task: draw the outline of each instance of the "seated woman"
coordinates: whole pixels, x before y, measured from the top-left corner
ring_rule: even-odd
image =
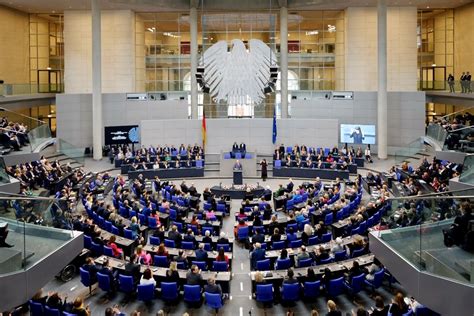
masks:
[[[392,300],[392,303],[389,308],[389,313],[394,316],[399,316],[403,315],[407,313],[409,308],[407,304],[405,303],[404,298],[402,293],[398,292]]]
[[[222,246],[219,250],[218,255],[216,257],[216,261],[225,261],[229,266],[229,259],[227,255],[225,255],[224,249]]]
[[[161,243],[159,246],[156,254],[159,256],[168,256],[168,252],[164,244],[165,243]]]
[[[257,285],[263,285],[267,284],[261,271],[256,271],[254,275],[254,280],[252,283],[252,291],[254,298],[255,296]]]
[[[170,264],[169,268],[166,272],[166,274],[164,280],[166,282],[175,282],[179,284],[180,279],[179,274],[177,267],[177,262],[175,261],[171,261]]]
[[[156,286],[156,281],[153,276],[152,270],[149,268],[147,268],[144,272],[140,280],[140,285],[154,284],[153,285],[155,288]]]
[[[135,254],[136,252],[138,262],[144,264],[149,265],[152,263],[152,259],[151,255],[144,251],[142,246],[140,244],[135,250]]]
[[[302,241],[304,245],[307,245],[308,243],[309,238],[313,236],[314,235],[314,231],[310,224],[305,224],[304,227],[303,232],[301,236]]]
[[[114,257],[117,258],[123,259],[124,258],[124,254],[122,249],[117,246],[115,242],[116,240],[116,236],[114,235],[112,235],[109,240],[107,246],[111,248]]]
[[[281,241],[279,240],[281,240],[281,236],[280,232],[278,228],[275,228],[273,234],[271,236],[271,242]]]
[[[244,227],[248,227],[248,226],[244,220],[239,220],[238,226],[237,224],[234,228],[234,236],[237,237],[237,233],[239,229]]]

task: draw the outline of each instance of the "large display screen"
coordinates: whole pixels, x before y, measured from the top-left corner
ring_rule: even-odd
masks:
[[[376,132],[375,125],[368,125],[346,124],[340,124],[340,143],[367,144],[375,144],[376,138]]]
[[[105,137],[105,145],[125,144],[134,143],[139,143],[140,139],[139,126],[137,125],[131,125],[127,126],[111,126],[105,127],[104,135]]]

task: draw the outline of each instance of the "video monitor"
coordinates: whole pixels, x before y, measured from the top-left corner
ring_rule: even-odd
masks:
[[[376,138],[376,130],[375,125],[370,125],[348,124],[340,124],[340,143],[363,144],[371,144],[371,145],[375,144]]]

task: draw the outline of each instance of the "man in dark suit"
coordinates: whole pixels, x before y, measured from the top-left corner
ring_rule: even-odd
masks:
[[[254,270],[256,269],[256,265],[258,261],[266,259],[265,258],[265,250],[261,248],[261,244],[260,243],[256,243],[255,245],[255,249],[252,251],[251,256],[251,266],[252,270]]]
[[[128,276],[132,276],[135,284],[139,284],[141,274],[140,273],[140,265],[136,263],[137,259],[137,257],[135,253],[130,256],[130,258],[129,262],[125,265],[125,269],[121,273],[124,275]]]
[[[180,247],[182,239],[182,237],[178,230],[176,225],[173,225],[171,229],[168,234],[168,239],[173,240],[175,243],[176,247]]]
[[[290,177],[289,182],[287,185],[287,192],[292,192],[294,187],[294,184],[291,178]]]
[[[226,234],[223,232],[220,233],[220,237],[217,241],[217,244],[229,244],[229,240],[230,239],[226,238]]]
[[[263,243],[265,242],[265,236],[263,234],[259,233],[258,229],[256,232],[255,230],[255,233],[252,238],[252,242],[253,244],[258,243],[262,244]]]
[[[199,247],[195,252],[196,261],[202,261],[207,262],[208,258],[207,250],[206,252],[204,249],[204,244],[202,243],[198,245],[200,246]]]
[[[470,72],[467,72],[466,75],[465,79],[466,87],[466,93],[472,93],[471,80],[471,76]]]
[[[461,93],[465,93],[466,91],[466,86],[465,82],[466,78],[465,72],[462,72],[462,74],[460,78],[461,92]]]
[[[100,273],[108,276],[109,278],[110,283],[112,291],[115,292],[117,287],[116,286],[116,277],[112,269],[109,264],[109,260],[107,259],[106,259],[103,261],[102,268],[98,273]]]
[[[233,167],[234,170],[242,170],[242,165],[239,160],[236,160],[236,161]]]

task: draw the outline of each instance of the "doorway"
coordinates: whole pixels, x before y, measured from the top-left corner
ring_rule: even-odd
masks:
[[[61,70],[56,70],[49,69],[45,70],[38,70],[38,76],[37,80],[38,84],[38,93],[58,93],[62,92],[62,83]]]
[[[431,66],[429,67],[421,67],[420,71],[420,75],[421,81],[420,79],[421,90],[446,90],[446,66]]]

